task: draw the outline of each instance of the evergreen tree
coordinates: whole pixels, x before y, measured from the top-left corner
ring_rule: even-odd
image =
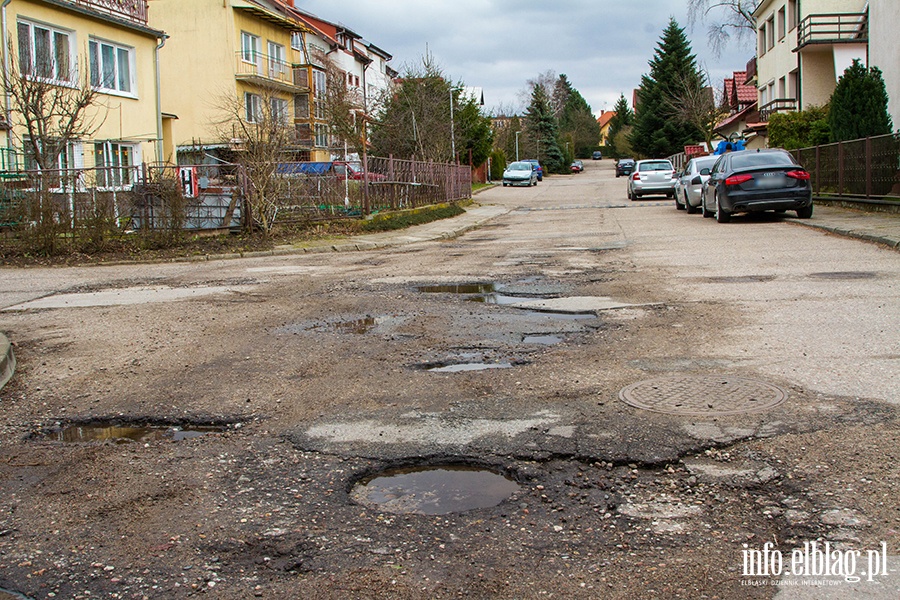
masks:
[[[571,86],[565,74],[559,76],[556,86],[555,93],[563,102],[559,118],[559,142],[560,148],[568,141],[571,145],[571,150],[574,157],[587,158],[596,146],[599,138],[599,127],[590,106],[579,92]]]
[[[892,121],[887,109],[888,97],[881,72],[877,67],[865,68],[858,59],[854,59],[852,65],[848,67],[838,81],[831,98],[828,119],[832,142],[856,139],[872,136],[888,134],[892,132]]]
[[[613,109],[615,114],[610,121],[606,142],[607,150],[611,158],[622,158],[626,156],[622,153],[625,151],[616,141],[622,131],[631,126],[634,120],[634,114],[623,94],[621,94]]]
[[[695,57],[683,30],[673,18],[663,33],[653,58],[649,63],[651,73],[643,76],[637,95],[638,101],[634,124],[629,140],[636,152],[649,157],[665,157],[683,151],[683,146],[703,138],[696,126],[684,121],[673,114],[674,99],[687,82],[700,79]]]
[[[538,154],[537,158],[545,168],[545,170],[554,173],[564,173],[568,172],[563,154],[558,145],[557,138],[558,128],[557,123],[552,111],[549,98],[543,87],[536,84],[533,89],[531,102],[526,112],[525,118],[527,128],[532,139],[536,144]]]

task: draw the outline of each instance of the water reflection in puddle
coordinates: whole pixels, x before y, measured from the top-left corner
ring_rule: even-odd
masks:
[[[547,345],[554,345],[562,342],[562,338],[560,336],[552,335],[527,335],[522,340],[524,344]]]
[[[496,288],[495,284],[491,283],[469,283],[467,284],[450,284],[428,285],[416,287],[418,292],[425,293],[438,293],[461,294],[486,294],[494,292]]]
[[[356,334],[365,334],[379,324],[379,319],[372,317],[366,317],[364,318],[333,323],[328,326],[339,333]]]
[[[44,437],[52,441],[71,443],[78,443],[98,441],[113,441],[118,443],[135,442],[146,442],[164,440],[181,441],[224,431],[224,426],[155,426],[151,425],[141,426],[106,424],[100,424],[72,425],[49,433]]]
[[[496,305],[506,305],[519,303],[530,300],[541,299],[536,297],[518,296],[513,296],[496,293],[492,293],[471,298],[471,301],[479,302]]]
[[[499,362],[495,363],[464,363],[445,365],[433,367],[426,369],[430,372],[447,373],[496,369],[503,369],[510,368],[514,365],[508,362]]]
[[[518,490],[518,484],[503,475],[484,469],[462,466],[439,466],[389,470],[378,476],[362,481],[354,487],[351,497],[359,503],[392,513],[407,514],[442,515],[498,505]]]

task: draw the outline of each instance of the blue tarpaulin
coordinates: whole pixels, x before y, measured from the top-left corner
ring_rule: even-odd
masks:
[[[719,155],[723,154],[728,151],[741,151],[745,149],[744,144],[744,140],[738,140],[734,142],[727,141],[723,141],[719,142],[713,155]]]
[[[333,162],[293,162],[289,163],[279,163],[277,169],[277,173],[281,175],[296,175],[300,174],[307,175],[322,175],[332,170],[333,166]]]

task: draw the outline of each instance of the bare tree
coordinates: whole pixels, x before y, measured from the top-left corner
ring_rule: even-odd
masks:
[[[743,43],[755,36],[756,24],[753,13],[760,4],[762,0],[687,0],[689,23],[691,27],[698,22],[707,23],[708,44],[718,57],[731,42]]]
[[[676,119],[694,126],[701,132],[708,148],[712,148],[712,141],[715,136],[715,128],[727,112],[722,107],[722,103],[717,102],[714,88],[709,85],[709,76],[702,73],[700,77],[680,77],[675,82],[676,88],[666,102],[671,113]]]
[[[89,65],[84,63],[80,69],[57,56],[49,56],[49,50],[37,52],[35,56],[25,55],[23,60],[10,43],[7,53],[11,58],[9,71],[5,71],[2,83],[10,100],[12,131],[22,131],[23,135],[20,141],[27,156],[39,170],[58,169],[60,157],[72,143],[92,136],[102,124],[106,116],[99,101],[99,93],[91,82]]]
[[[325,72],[326,76],[325,113],[330,126],[330,130],[332,138],[342,150],[346,146],[348,152],[362,153],[364,144],[364,126],[366,118],[363,93],[360,88],[349,86],[347,78],[347,73],[341,69],[331,60],[327,59]]]
[[[253,225],[266,236],[270,235],[279,209],[289,192],[289,171],[284,165],[291,159],[291,150],[296,144],[297,134],[289,119],[288,108],[289,102],[273,87],[259,86],[252,92],[245,92],[242,97],[226,97],[221,100],[222,120],[214,124],[222,139],[231,140],[234,150],[235,161],[242,166],[246,182],[245,188],[249,196],[244,202]]]

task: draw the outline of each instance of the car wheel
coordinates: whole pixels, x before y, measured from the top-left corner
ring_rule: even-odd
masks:
[[[686,193],[685,192],[684,200],[685,208],[687,213],[690,214],[696,214],[698,211],[697,207],[692,206],[689,201],[689,199]]]
[[[503,182],[502,185],[503,187],[507,187],[509,185],[505,182]]]
[[[715,195],[716,210],[715,213],[715,217],[718,223],[729,223],[731,215],[726,211],[722,209],[720,200],[717,193]]]
[[[808,207],[797,209],[796,213],[798,218],[803,219],[807,219],[811,218],[813,211],[813,206],[811,203]]]

